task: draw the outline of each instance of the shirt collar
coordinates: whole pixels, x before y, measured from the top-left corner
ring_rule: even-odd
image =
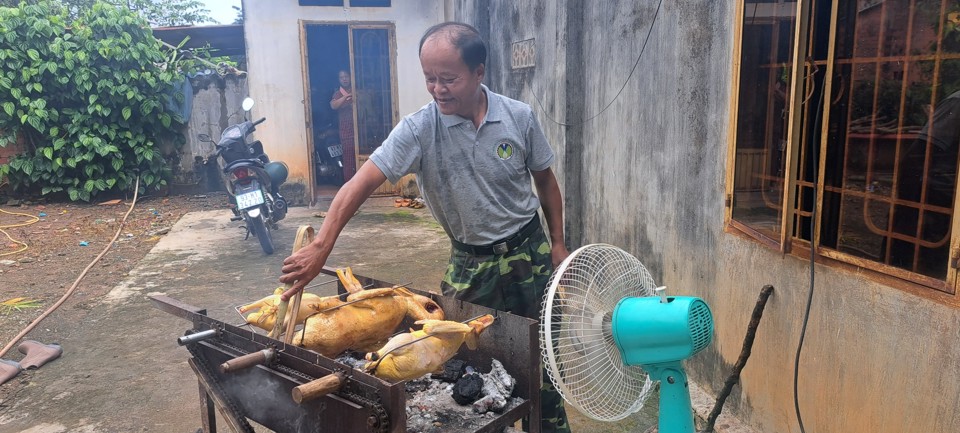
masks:
[[[483,121],[484,123],[491,122],[497,122],[501,121],[502,108],[500,106],[499,101],[494,93],[490,91],[488,87],[481,83],[481,88],[483,92],[485,92],[487,99],[487,111]],[[442,113],[439,113],[443,125],[448,128],[465,122],[469,122],[470,120],[454,114],[452,115],[446,115]]]

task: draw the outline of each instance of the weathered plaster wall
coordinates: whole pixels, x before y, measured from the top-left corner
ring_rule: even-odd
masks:
[[[246,79],[232,75],[222,77],[214,74],[192,78],[191,83],[194,91],[193,96],[191,115],[184,133],[186,143],[181,151],[180,167],[185,174],[194,171],[194,156],[200,156],[205,158],[216,151],[213,144],[202,142],[196,137],[200,134],[207,134],[215,141],[219,141],[219,137],[226,127],[242,122],[244,118],[244,113],[241,106],[243,99],[248,95]]]
[[[748,365],[725,408],[763,432],[799,432],[793,404],[793,366],[809,286],[810,266],[805,259],[784,255],[724,230],[724,189],[733,63],[734,2],[706,0],[664,1],[642,57],[630,77],[657,7],[657,2],[454,0],[452,18],[474,23],[490,41],[487,83],[494,90],[524,101],[534,107],[559,156],[555,170],[561,175],[566,202],[568,237],[572,246],[605,241],[636,254],[670,293],[702,296],[710,305],[716,318],[716,343],[687,363],[692,379],[716,394],[739,355],[746,326],[761,286],[771,284],[777,289],[768,303]],[[960,432],[960,310],[869,280],[854,272],[817,264],[816,288],[801,362],[799,396],[806,432]],[[537,56],[535,68],[515,71],[509,67],[510,43],[535,37]]]
[[[265,145],[272,159],[284,160],[290,167],[290,182],[302,182],[309,185],[310,171],[308,143],[306,134],[305,93],[303,74],[304,54],[301,50],[301,22],[344,22],[351,21],[389,23],[394,24],[396,33],[398,100],[399,114],[403,116],[418,109],[431,100],[424,86],[417,52],[419,39],[428,27],[444,20],[443,0],[407,0],[395,3],[393,8],[359,8],[299,6],[297,0],[259,1],[244,0],[245,38],[247,48],[250,96],[258,103],[253,112],[255,117],[265,116],[269,120],[258,128],[257,136]]]

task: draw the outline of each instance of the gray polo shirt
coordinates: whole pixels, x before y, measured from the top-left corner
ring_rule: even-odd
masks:
[[[553,161],[554,155],[529,105],[497,94],[482,86],[488,101],[487,113],[479,129],[475,129],[472,121],[456,115],[442,115],[434,101],[404,118],[369,158],[393,183],[409,172],[417,174],[420,191],[435,218],[452,238],[464,243],[475,245],[487,245],[514,234],[534,216],[540,204],[533,191],[530,171],[546,170]]]

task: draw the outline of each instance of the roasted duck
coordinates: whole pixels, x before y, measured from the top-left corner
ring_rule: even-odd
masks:
[[[238,307],[238,311],[242,314],[256,310],[245,317],[247,323],[268,331],[273,330],[280,303],[280,295],[284,292],[284,287],[280,287],[275,290],[273,295],[268,296],[249,304]],[[323,297],[304,292],[302,296],[299,310],[296,319],[296,324],[302,324],[306,318],[318,311],[337,305],[342,304],[337,297]],[[346,290],[350,293],[356,293],[362,290],[362,286],[349,267],[336,270],[337,275]]]
[[[432,319],[441,320],[445,317],[441,307],[428,297],[415,294],[403,287],[364,290],[351,294],[343,301],[336,297],[321,298],[321,302],[310,302],[302,301],[301,305],[314,311],[305,319],[303,330],[294,335],[293,344],[311,349],[331,358],[349,349],[364,352],[378,349],[394,332],[405,316],[417,320]]]
[[[470,350],[476,349],[478,336],[495,321],[493,315],[484,315],[467,323],[439,320],[420,320],[415,323],[423,325],[422,329],[394,336],[379,350],[367,354],[366,358],[369,362],[364,366],[365,370],[384,380],[399,381],[418,378],[428,373],[441,372],[444,364],[455,355],[464,342]]]
[[[282,287],[276,289],[274,294],[263,298],[258,301],[236,308],[242,314],[256,309],[245,318],[247,323],[268,331],[272,330],[276,320],[276,316],[280,303],[280,296],[285,289]],[[310,315],[316,311],[307,306],[323,303],[325,298],[309,293],[303,293],[299,310],[296,318],[297,323],[301,323]]]

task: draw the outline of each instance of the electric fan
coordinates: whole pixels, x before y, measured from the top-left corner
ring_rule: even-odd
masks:
[[[607,244],[593,244],[577,249],[554,271],[543,300],[541,331],[541,348],[549,377],[564,399],[585,415],[600,421],[617,421],[639,411],[652,390],[652,379],[660,382],[659,432],[664,433],[691,433],[695,431],[687,381],[681,362],[706,347],[712,341],[713,321],[709,307],[700,298],[664,296],[662,288],[656,290],[652,277],[639,260],[623,250]]]

